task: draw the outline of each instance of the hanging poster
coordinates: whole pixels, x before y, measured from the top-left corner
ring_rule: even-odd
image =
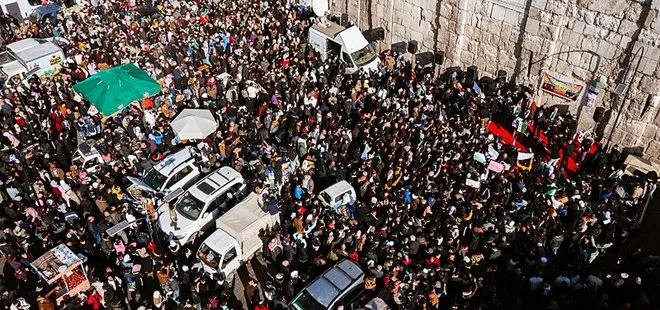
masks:
[[[595,102],[598,96],[599,92],[599,88],[593,85],[589,85],[585,94],[582,101],[584,106],[589,107],[593,107],[595,106]]]
[[[542,79],[540,88],[544,91],[551,94],[573,102],[577,100],[581,93],[584,88],[584,85],[574,83],[562,80],[548,73],[544,73]]]

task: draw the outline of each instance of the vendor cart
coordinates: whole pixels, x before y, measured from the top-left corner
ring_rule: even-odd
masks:
[[[60,244],[32,262],[31,266],[36,270],[40,277],[46,281],[50,287],[50,291],[54,291],[58,305],[69,296],[74,297],[90,288],[90,283],[86,274],[82,259],[75,254],[65,244]]]

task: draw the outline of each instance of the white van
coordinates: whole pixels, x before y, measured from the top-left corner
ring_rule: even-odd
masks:
[[[377,54],[369,44],[360,31],[356,26],[345,28],[335,23],[328,21],[323,21],[312,26],[309,30],[308,41],[313,48],[320,53],[321,59],[325,60],[330,52],[335,52],[346,65],[346,73],[351,74],[357,72],[360,68],[366,71],[377,71],[379,68],[380,60]]]
[[[186,190],[191,186],[199,179],[201,172],[191,151],[189,146],[179,151],[166,157],[160,162],[154,166],[141,177],[139,178],[131,176],[125,178],[132,184],[128,187],[127,191],[131,198],[138,201],[143,197],[143,192],[147,192],[155,194],[168,194],[179,189]]]
[[[346,204],[344,200],[345,197],[349,198],[350,201],[354,202],[357,198],[356,193],[353,187],[346,181],[341,181],[334,184],[320,192],[318,196],[319,199],[324,206],[331,208],[335,212]]]
[[[205,231],[214,226],[215,220],[232,207],[228,202],[230,195],[236,203],[246,196],[248,192],[248,185],[239,172],[230,167],[222,167],[202,179],[182,194],[173,204],[173,209],[176,214],[176,222],[173,222],[169,212],[170,203],[163,204],[158,210],[158,224],[165,237],[171,237],[182,245],[190,242],[194,244],[195,240]]]
[[[43,76],[48,76],[53,74],[60,69],[65,57],[63,50],[51,40],[43,39],[25,39],[8,45],[6,51],[0,54],[0,82],[6,85],[15,85],[23,81],[32,75]]]

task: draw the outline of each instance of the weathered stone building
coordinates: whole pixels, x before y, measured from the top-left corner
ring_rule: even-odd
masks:
[[[605,144],[622,101],[624,106],[612,137],[612,143],[627,147],[638,147],[650,158],[660,158],[660,34],[660,0],[329,0],[332,13],[344,13],[363,30],[379,27],[385,28],[385,39],[381,44],[382,49],[389,48],[391,43],[414,41],[420,42],[420,51],[444,51],[446,56],[444,68],[455,66],[465,67],[476,64],[481,75],[494,76],[499,69],[507,71],[509,79],[538,86],[545,71],[564,80],[587,87],[595,81],[604,81],[594,106],[582,105],[584,97],[570,102],[541,91],[537,92],[536,101],[540,104],[567,104],[574,113],[578,113],[580,130],[597,129],[603,134]],[[593,121],[593,113],[597,107],[604,108],[605,116],[599,125]],[[619,83],[629,86],[629,93],[621,92],[617,95],[614,90]]]

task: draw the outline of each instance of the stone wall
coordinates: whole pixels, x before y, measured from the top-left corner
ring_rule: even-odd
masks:
[[[660,0],[346,0],[331,0],[331,10],[337,13],[347,13],[350,19],[363,30],[379,27],[386,29],[385,41],[380,43],[380,49],[387,49],[392,43],[415,40],[421,43],[421,51],[444,51],[446,56],[444,68],[458,66],[464,68],[476,64],[481,75],[495,76],[498,69],[507,71],[508,77],[518,82],[538,86],[543,72],[549,72],[570,81],[586,85],[599,80],[604,82],[594,108],[580,105],[581,100],[568,102],[539,91],[536,97],[537,103],[546,105],[565,104],[578,115],[581,130],[593,129],[602,134],[605,143],[613,126],[612,143],[627,147],[636,147],[652,158],[660,159],[660,68],[658,64],[660,60]],[[597,124],[592,120],[596,106],[606,110],[604,120]],[[629,85],[629,94],[617,95],[613,92],[618,82]],[[624,105],[617,124],[613,127],[622,100]],[[642,46],[645,51],[637,53]]]

